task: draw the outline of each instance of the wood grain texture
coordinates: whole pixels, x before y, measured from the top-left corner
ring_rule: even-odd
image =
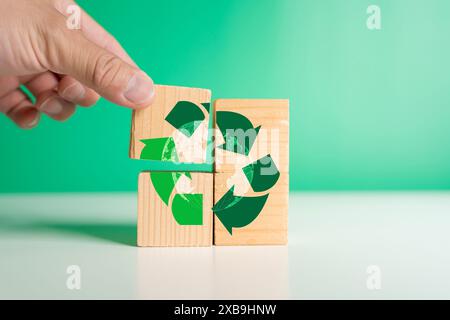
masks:
[[[257,218],[247,226],[240,228],[234,228],[231,236],[216,215],[214,222],[214,245],[283,245],[287,243],[288,233],[288,208],[289,186],[289,101],[280,99],[220,99],[215,101],[214,108],[216,112],[225,111],[237,112],[245,116],[251,121],[254,128],[262,126],[247,157],[215,147],[214,200],[216,204],[231,187],[235,187],[234,194],[244,196],[259,196],[270,193],[263,209]],[[277,184],[266,192],[255,193],[251,188],[242,170],[243,167],[269,154],[270,154],[281,174]],[[216,147],[224,142],[221,138],[220,131],[216,130]],[[215,114],[215,123],[218,118]]]
[[[191,173],[192,179],[192,193],[199,193],[203,194],[203,225],[199,226],[187,226],[179,225],[173,216],[170,205],[176,190],[171,195],[168,206],[161,200],[152,185],[149,172],[142,172],[139,176],[138,199],[138,246],[164,247],[187,246],[212,246],[213,218],[212,209],[213,201],[213,173]]]
[[[200,104],[203,103],[210,103],[211,99],[211,90],[205,89],[171,86],[155,85],[155,99],[152,105],[146,108],[133,111],[132,119],[130,145],[129,156],[133,159],[139,159],[144,145],[140,140],[145,139],[168,137],[173,137],[178,131],[169,123],[165,119],[177,102],[182,101],[189,101],[198,104],[201,110],[204,111]],[[193,159],[186,159],[180,158],[180,162],[199,163],[203,163],[205,158],[207,139],[202,140],[202,148],[199,148],[199,154],[195,154]],[[209,114],[205,112],[205,117],[206,129],[208,129]]]
[[[242,228],[233,228],[233,233],[231,236],[216,215],[214,218],[214,244],[219,246],[236,245],[283,245],[287,244],[288,234],[288,209],[289,187],[289,173],[283,172],[276,185],[268,191],[269,196],[263,209],[257,218],[248,225]],[[230,173],[215,173],[214,180],[214,200],[216,204],[229,189],[233,184],[235,187],[235,195],[250,196],[262,195],[268,192],[255,193],[251,188],[247,189],[245,178],[241,176]]]
[[[289,100],[277,99],[219,99],[214,102],[214,108],[216,112],[223,111],[237,112],[247,117],[252,123],[254,128],[261,126],[260,130],[248,156],[246,157],[219,148],[215,148],[215,172],[233,172],[240,168],[265,156],[270,153],[280,172],[289,172]],[[219,130],[216,130],[215,146],[219,145],[224,142]],[[216,114],[214,121],[218,120]],[[215,124],[216,129],[219,127]]]

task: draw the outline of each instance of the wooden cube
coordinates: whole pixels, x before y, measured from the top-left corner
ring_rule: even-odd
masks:
[[[133,111],[132,119],[130,149],[129,153],[131,158],[148,161],[148,169],[153,171],[160,170],[170,171],[183,170],[212,172],[213,167],[212,160],[212,127],[213,123],[211,115],[212,109],[210,104],[211,96],[210,90],[203,89],[171,86],[155,85],[155,99],[152,105],[146,108]]]
[[[215,172],[233,172],[270,153],[280,172],[289,172],[289,100],[275,99],[219,99],[214,102],[215,118]],[[231,131],[231,135],[226,133]]]
[[[214,214],[214,244],[219,246],[224,245],[282,245],[287,244],[288,228],[289,173],[281,173],[277,182],[268,192],[254,192],[245,179],[240,173],[235,174],[229,173],[216,173],[214,180],[214,197],[215,201]],[[221,200],[225,202],[223,206],[217,207]]]
[[[142,172],[139,176],[138,201],[138,246],[166,247],[171,246],[212,246],[213,217],[211,209],[213,205],[213,173],[152,171],[150,172]]]
[[[214,228],[214,244],[219,245],[255,245],[286,244],[288,232],[289,159],[289,100],[282,100],[219,99],[215,103],[215,122],[216,126],[215,151],[214,206],[213,211],[215,215]]]

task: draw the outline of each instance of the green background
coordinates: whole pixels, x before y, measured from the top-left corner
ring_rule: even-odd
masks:
[[[86,0],[79,3],[121,42],[135,60],[157,83],[212,88],[214,97],[291,98],[290,164],[291,190],[351,190],[446,189],[450,187],[450,76],[450,47],[448,39],[450,30],[450,1],[374,0],[229,0],[99,1]],[[31,131],[22,131],[16,128],[4,117],[0,116],[0,192],[75,191],[120,191],[136,190],[138,172],[146,168],[144,163],[127,159],[131,112],[103,100],[91,109],[80,109],[71,120],[63,124],[44,119],[38,128]],[[370,3],[380,5],[382,13],[382,31],[369,31],[366,26],[366,9]]]

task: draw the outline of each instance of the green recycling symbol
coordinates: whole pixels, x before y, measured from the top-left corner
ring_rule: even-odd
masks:
[[[248,165],[242,169],[253,191],[265,193],[259,196],[234,196],[235,187],[233,185],[214,206],[212,210],[231,235],[234,228],[240,228],[248,225],[256,219],[262,210],[269,196],[268,190],[272,188],[278,181],[280,174],[270,154]],[[150,172],[150,177],[155,190],[162,201],[171,208],[172,214],[179,225],[203,225],[203,194],[176,193],[171,197],[178,181],[183,177],[192,179],[189,172],[156,172]],[[230,152],[248,156],[261,126],[255,128],[249,119],[239,113],[226,111],[220,111],[216,113],[217,125],[226,143],[217,147]],[[200,124],[205,119],[205,115],[197,105],[188,101],[179,101],[164,119],[187,137],[191,137]],[[145,145],[141,152],[140,159],[146,160],[169,161],[177,162],[179,158],[173,137],[163,137],[141,140]],[[209,103],[201,103],[203,107],[208,114],[211,108]],[[238,138],[242,135],[246,137],[244,141]],[[247,132],[254,133],[246,136]]]
[[[234,186],[231,187],[212,209],[229,233],[232,235],[233,228],[239,228],[247,226],[256,219],[262,210],[268,198],[269,193],[265,193],[276,184],[280,176],[280,174],[270,154],[248,165],[242,169],[250,185],[254,192],[265,192],[260,196],[254,196],[250,197],[234,195]],[[227,111],[219,111],[216,116],[217,118],[217,124],[226,143],[218,147],[228,151],[241,154],[248,156],[258,134],[260,127],[254,128],[250,120],[241,114]],[[253,135],[247,135],[248,132],[253,132]],[[240,136],[245,139],[239,139]]]
[[[159,197],[166,205],[170,207],[173,215],[178,224],[183,225],[203,225],[203,194],[181,193],[177,193],[171,198],[173,192],[178,181],[184,176],[185,178],[192,179],[189,172],[156,172],[150,172],[150,177],[155,190]],[[187,101],[179,101],[165,118],[166,121],[187,137],[191,137],[200,124],[205,120],[205,116],[201,109],[194,103]],[[178,162],[179,158],[173,137],[158,138],[141,140],[145,145],[141,152],[140,159],[145,160],[170,161]],[[202,103],[203,108],[209,113],[210,107],[210,103]]]

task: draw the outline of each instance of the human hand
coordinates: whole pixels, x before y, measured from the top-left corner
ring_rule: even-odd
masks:
[[[91,106],[102,96],[114,103],[131,108],[137,108],[149,105],[153,101],[154,92],[152,80],[137,67],[118,42],[81,9],[80,29],[70,29],[67,23],[69,6],[76,5],[72,0],[0,0],[0,112],[4,113],[22,128],[28,129],[38,125],[41,112],[56,120],[63,121],[69,118],[75,111],[76,105]],[[20,89],[21,83],[37,98],[34,105]]]

